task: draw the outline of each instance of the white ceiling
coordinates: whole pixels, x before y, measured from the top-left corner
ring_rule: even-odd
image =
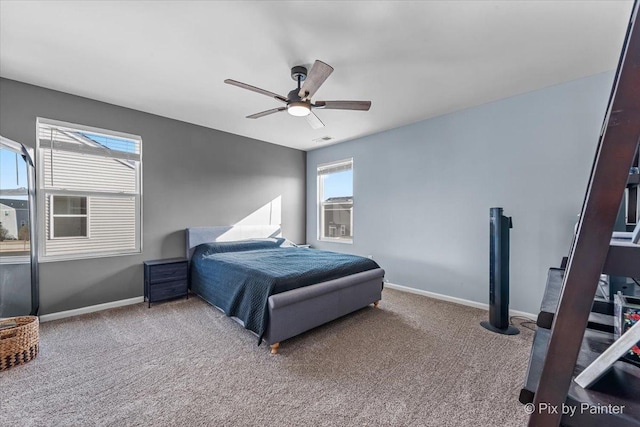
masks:
[[[334,138],[330,143],[347,140],[540,88],[614,69],[619,55],[631,8],[632,1],[471,1],[413,2],[385,1],[325,2],[193,2],[1,1],[0,6],[0,76],[307,151],[322,145],[312,140],[328,135]],[[284,95],[296,85],[290,77],[290,67],[299,64],[311,65],[318,58],[336,68],[313,100],[372,100],[370,112],[317,110],[327,127],[313,131],[304,119],[281,113],[254,120],[244,116],[283,105],[271,98],[222,83],[224,79],[231,78]]]

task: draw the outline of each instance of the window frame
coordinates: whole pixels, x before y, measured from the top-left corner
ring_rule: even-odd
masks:
[[[39,262],[52,262],[72,260],[102,258],[119,256],[138,255],[143,253],[143,163],[143,141],[141,136],[132,134],[45,118],[37,116],[35,129],[36,137],[36,205],[39,213],[44,211],[44,215],[38,215],[37,228],[39,235],[44,237],[38,240],[38,249]],[[70,129],[81,132],[86,132],[96,135],[137,141],[139,149],[139,160],[137,160],[136,193],[114,193],[86,190],[46,189],[44,185],[44,149],[40,144],[40,125],[46,125]],[[46,255],[46,240],[81,240],[90,238],[90,201],[91,197],[127,197],[133,197],[135,201],[135,248],[131,250],[122,250],[54,255]],[[46,198],[54,195],[67,196],[81,196],[87,198],[87,236],[49,238],[46,232],[46,222],[48,217],[52,217],[53,205],[50,205],[50,211],[47,216],[46,207]],[[53,227],[52,219],[49,227]]]
[[[324,224],[325,219],[324,216],[323,204],[324,192],[324,177],[329,174],[320,174],[320,170],[333,166],[337,166],[348,163],[351,165],[350,169],[355,175],[354,161],[353,157],[320,164],[316,166],[317,186],[316,200],[317,204],[317,222],[317,240],[323,242],[327,242],[345,244],[353,244],[355,236],[354,231],[354,217],[353,215],[355,203],[355,199],[354,194],[351,195],[353,198],[350,215],[351,239],[342,238],[341,236],[335,237],[323,236]],[[353,177],[352,179],[352,193],[355,193]]]

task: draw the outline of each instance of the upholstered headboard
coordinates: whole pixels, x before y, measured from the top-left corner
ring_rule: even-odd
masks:
[[[197,245],[204,243],[243,240],[255,238],[281,237],[281,229],[280,225],[245,225],[243,226],[223,226],[201,227],[192,227],[186,228],[186,257],[190,260]]]

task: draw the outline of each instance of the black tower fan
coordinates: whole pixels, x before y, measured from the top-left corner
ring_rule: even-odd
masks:
[[[509,239],[510,229],[513,227],[511,217],[507,217],[503,215],[503,208],[494,207],[490,209],[490,269],[489,322],[485,321],[481,322],[481,325],[488,330],[501,334],[512,335],[518,334],[519,330],[509,324],[509,278],[510,274],[509,267]]]

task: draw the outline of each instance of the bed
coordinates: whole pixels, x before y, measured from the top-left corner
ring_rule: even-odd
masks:
[[[328,322],[372,304],[377,307],[380,300],[383,285],[384,271],[373,260],[352,255],[296,247],[280,237],[280,226],[238,226],[234,227],[192,227],[186,229],[187,257],[190,263],[190,290],[235,320],[258,336],[258,345],[264,340],[269,346],[273,355],[277,353],[281,342]]]

